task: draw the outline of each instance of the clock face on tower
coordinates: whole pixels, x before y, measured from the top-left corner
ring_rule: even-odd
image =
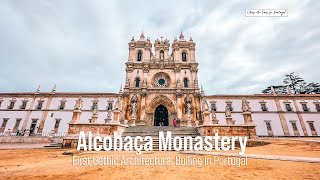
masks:
[[[165,88],[163,87],[168,87],[170,83],[170,78],[167,74],[163,73],[158,73],[154,76],[153,81],[153,85],[156,87]]]

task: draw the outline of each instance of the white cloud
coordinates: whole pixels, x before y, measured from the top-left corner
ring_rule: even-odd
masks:
[[[199,64],[199,82],[205,85],[206,94],[237,94],[260,93],[262,89],[272,84],[281,83],[285,73],[295,71],[310,81],[317,81],[320,74],[317,66],[319,57],[320,43],[320,37],[318,8],[320,5],[319,1],[295,1],[291,0],[273,1],[186,1],[54,1],[42,1],[29,2],[25,1],[0,1],[0,62],[2,68],[0,72],[0,91],[34,91],[36,86],[40,83],[43,91],[49,91],[55,82],[59,91],[117,92],[121,83],[125,80],[125,63],[128,57],[128,49],[127,44],[133,34],[137,38],[143,28],[146,36],[150,37],[152,41],[162,36],[171,40],[179,34],[181,27],[186,37],[192,36],[197,44],[197,60]],[[289,16],[280,18],[249,18],[244,15],[245,9],[268,9],[289,9]]]

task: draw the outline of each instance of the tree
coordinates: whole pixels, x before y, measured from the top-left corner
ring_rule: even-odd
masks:
[[[303,85],[305,82],[303,78],[299,77],[299,75],[295,75],[295,73],[293,72],[289,74],[287,74],[286,73],[285,78],[283,82],[286,85],[284,86],[289,86],[294,94],[299,94],[303,86]]]
[[[282,85],[278,85],[276,86],[270,86],[263,90],[262,93],[267,94],[272,94],[272,92],[271,87],[273,87],[273,88],[275,92],[275,93],[280,94],[284,94],[288,93],[287,91],[287,87]]]
[[[302,88],[300,93],[303,94],[320,94],[320,84],[318,83],[310,82],[312,83],[305,83],[303,87]]]
[[[293,72],[289,74],[285,74],[285,78],[283,81],[284,85],[280,85],[272,86],[276,94],[288,94],[289,86],[291,90],[291,93],[298,94],[320,94],[320,84],[318,83],[313,82],[309,83],[305,82],[305,80],[298,75],[297,75]],[[261,92],[265,94],[270,94],[272,93],[271,86],[268,87]]]

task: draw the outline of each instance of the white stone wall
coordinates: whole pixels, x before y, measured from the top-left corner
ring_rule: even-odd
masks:
[[[45,118],[45,123],[43,128],[43,132],[51,132],[54,128],[56,119],[61,119],[58,132],[67,132],[69,123],[72,117],[72,113],[76,102],[80,95],[69,94],[61,95],[53,95],[49,108],[45,109],[50,96],[46,95],[44,96],[38,95],[32,107],[31,106],[34,96],[29,94],[16,96],[15,94],[3,96],[0,92],[0,101],[2,101],[0,108],[0,124],[1,126],[4,118],[9,118],[5,131],[13,130],[17,118],[22,119],[19,125],[19,130],[22,130],[24,122],[29,111],[30,115],[26,124],[26,128],[29,130],[33,119],[38,119],[36,127],[39,127],[43,114],[47,111],[47,115]],[[246,97],[249,102],[252,112],[252,118],[257,127],[257,135],[262,136],[267,136],[268,134],[265,120],[270,122],[274,136],[283,136],[284,132],[280,118],[279,113],[283,113],[290,135],[293,137],[294,133],[291,122],[295,120],[300,136],[304,136],[301,124],[295,106],[294,101],[289,99],[288,97],[280,98],[279,103],[281,108],[281,112],[278,111],[275,98],[269,97],[264,97],[257,95],[253,95]],[[215,101],[217,110],[216,114],[220,124],[226,124],[225,113],[226,101],[231,101],[233,109],[232,116],[236,124],[244,124],[242,113],[242,97],[233,95],[227,96],[220,96],[216,95],[207,97],[207,101],[211,106],[211,101]],[[298,109],[301,113],[302,119],[305,125],[308,137],[312,135],[308,122],[312,121],[318,135],[320,134],[320,113],[316,110],[314,102],[320,101],[320,96],[314,94],[314,97],[310,96],[306,96],[306,98],[300,97],[296,101]],[[92,93],[94,95],[82,95],[83,99],[83,105],[80,123],[87,123],[93,114],[91,109],[94,99],[98,99],[98,108],[99,112],[98,123],[105,123],[105,119],[107,118],[107,111],[108,101],[113,100],[113,107],[115,103],[117,96],[113,95],[106,97]],[[21,102],[27,98],[28,102],[25,110],[20,110]],[[284,102],[291,102],[292,112],[288,112],[287,113]],[[41,97],[43,98],[44,102],[41,110],[37,110],[36,107]],[[266,112],[262,112],[260,102],[263,100],[266,104],[268,111]],[[12,110],[7,108],[10,102],[14,98],[16,98],[15,106]],[[60,102],[64,97],[66,100],[65,107],[63,110],[59,110]],[[300,102],[306,102],[309,109],[309,112],[304,112]]]
[[[252,95],[248,97],[244,96],[249,102],[251,108],[253,121],[257,128],[256,129],[258,136],[268,136],[266,121],[270,121],[274,137],[275,136],[285,136],[284,132],[279,115],[275,99],[269,97],[265,98],[266,97],[256,98],[260,96],[258,95],[256,96]],[[207,99],[210,107],[211,102],[215,101],[217,110],[216,113],[219,124],[226,124],[225,111],[226,101],[231,101],[233,109],[232,116],[236,124],[244,124],[242,113],[242,97],[238,96],[230,95],[230,97],[226,96],[221,96],[218,95],[214,96],[209,96]],[[308,121],[312,121],[319,137],[320,133],[320,113],[316,110],[314,102],[318,101],[320,97],[317,94],[311,101],[309,97],[305,98],[307,99],[296,100],[297,107],[300,112],[307,131],[308,136],[312,136]],[[287,124],[290,136],[294,136],[294,133],[291,121],[295,121],[297,126],[298,131],[300,136],[304,136],[304,133],[297,112],[295,105],[293,100],[289,100],[286,96],[283,100],[279,100],[281,111],[284,117]],[[303,111],[302,106],[300,102],[307,102],[307,105],[310,111],[306,112]],[[261,110],[261,101],[265,101],[268,111],[265,112]],[[284,102],[290,102],[292,112],[287,112]],[[212,119],[212,116],[209,117]]]
[[[71,120],[73,112],[74,106],[78,97],[69,97],[65,96],[57,97],[53,97],[50,104],[49,109],[45,109],[48,101],[48,97],[43,97],[44,102],[41,110],[36,109],[36,108],[41,97],[41,95],[35,99],[33,106],[31,108],[31,104],[33,99],[32,97],[26,98],[29,100],[25,110],[20,109],[20,106],[25,97],[17,98],[13,109],[8,109],[7,107],[14,96],[10,97],[1,97],[0,93],[0,99],[2,102],[0,108],[0,125],[1,127],[4,118],[9,118],[4,131],[8,131],[12,130],[16,122],[17,117],[18,118],[22,119],[19,125],[19,130],[23,130],[23,125],[26,118],[27,113],[30,112],[30,116],[27,120],[26,129],[30,129],[31,125],[33,119],[37,119],[37,123],[36,127],[39,127],[43,114],[47,111],[47,115],[45,118],[45,123],[43,128],[43,132],[51,132],[54,128],[57,119],[61,119],[58,129],[58,132],[68,132],[68,124]],[[105,123],[105,119],[107,118],[107,107],[109,101],[113,101],[113,108],[116,101],[117,96],[109,97],[100,97],[83,97],[83,105],[81,117],[80,122],[87,123],[91,119],[92,111],[91,109],[94,99],[98,99],[98,108],[99,112],[98,123]],[[64,97],[66,101],[64,110],[59,110],[60,102]],[[35,133],[38,133],[38,128],[36,128]],[[113,116],[110,117],[113,118]]]

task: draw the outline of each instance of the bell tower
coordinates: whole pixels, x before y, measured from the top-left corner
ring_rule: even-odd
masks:
[[[135,41],[134,36],[128,44],[129,48],[129,57],[126,66],[126,82],[122,94],[122,120],[128,120],[130,126],[141,125],[157,126],[162,124],[171,126],[174,118],[180,118],[182,126],[193,126],[197,120],[201,123],[201,115],[200,102],[201,96],[199,88],[197,75],[198,67],[195,57],[195,44],[191,37],[188,42],[181,32],[179,39],[175,38],[170,50],[170,41],[161,37],[154,42],[154,54],[152,50],[152,45],[149,38],[145,38],[143,31],[138,41]]]

